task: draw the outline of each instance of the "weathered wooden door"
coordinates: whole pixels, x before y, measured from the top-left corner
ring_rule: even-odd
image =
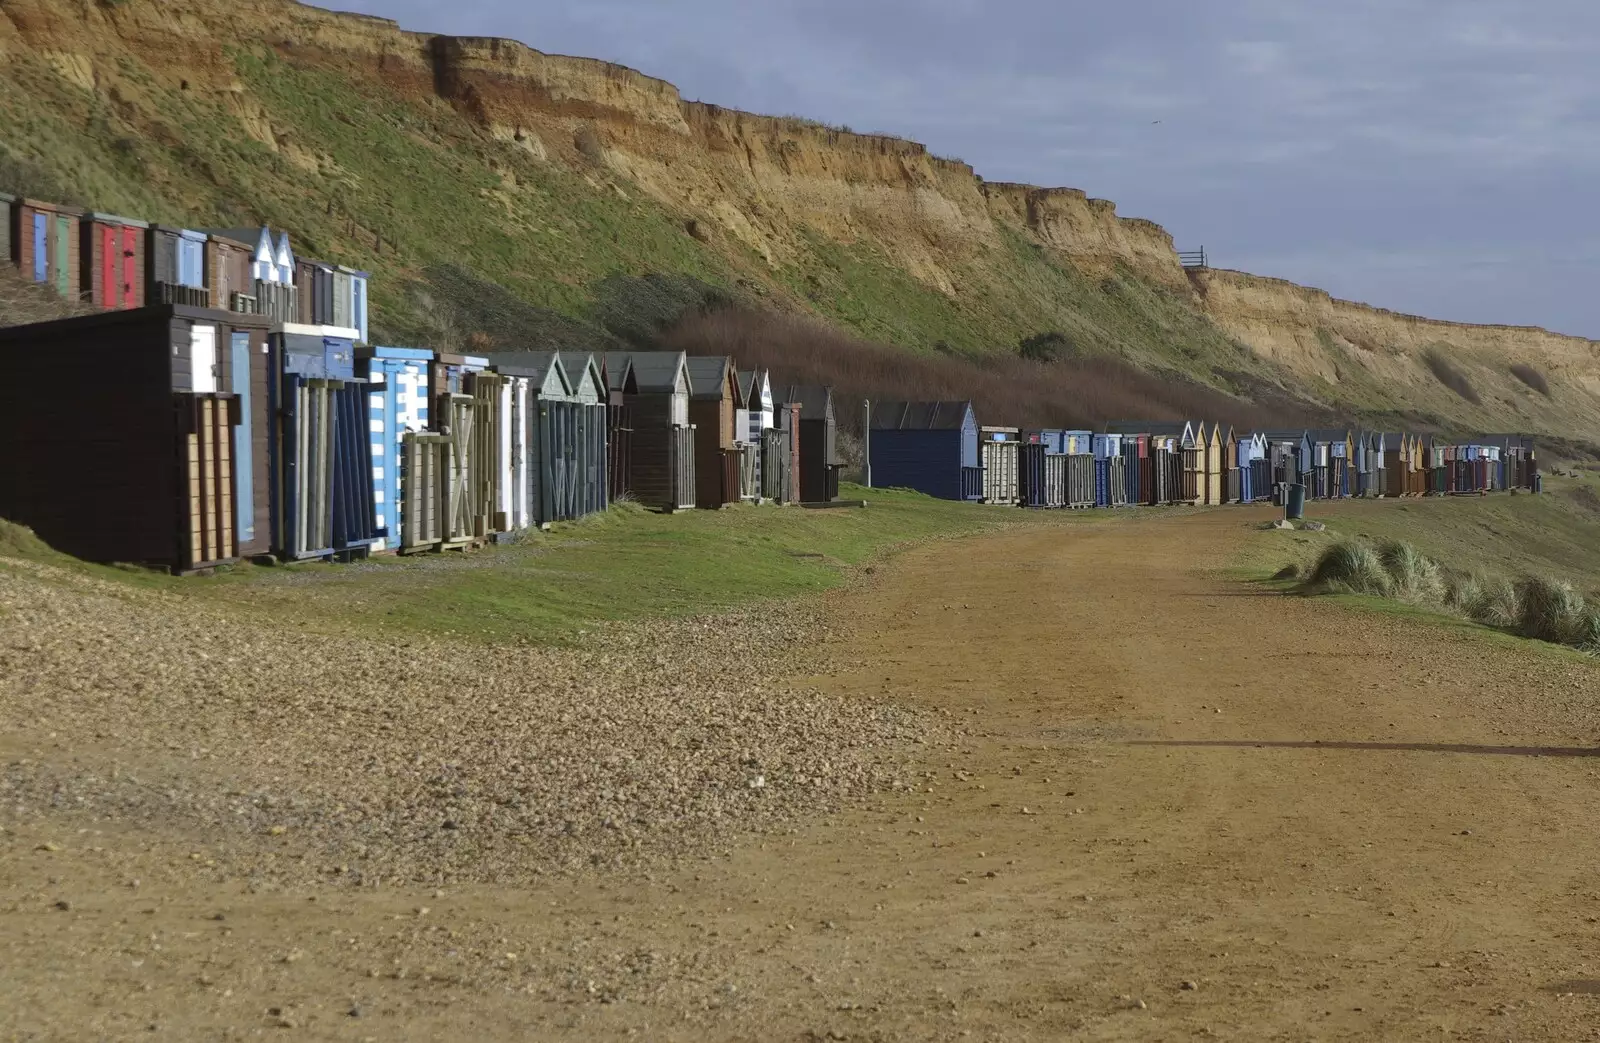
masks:
[[[187,570],[208,567],[235,557],[232,440],[230,404],[226,396],[181,394],[177,395],[183,444],[179,458],[183,461],[180,514],[183,519],[182,567]]]

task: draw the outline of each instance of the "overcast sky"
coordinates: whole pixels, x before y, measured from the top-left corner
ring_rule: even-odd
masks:
[[[1590,0],[1132,0],[1101,4],[1045,0],[454,0],[334,0],[334,6],[388,16],[415,30],[514,38],[543,51],[608,59],[669,80],[689,98],[770,114],[793,114],[914,138],[939,154],[961,157],[987,179],[1076,187],[1117,202],[1119,214],[1149,218],[1171,230],[1181,250],[1205,246],[1214,265],[1285,277],[1384,307],[1462,321],[1532,324],[1600,338],[1600,237],[1595,233],[1600,170],[1600,5]]]

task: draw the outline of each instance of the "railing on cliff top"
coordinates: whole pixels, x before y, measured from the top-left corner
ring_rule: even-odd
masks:
[[[1208,267],[1207,255],[1203,247],[1198,250],[1192,251],[1179,251],[1178,256],[1183,267],[1187,269],[1203,269]]]

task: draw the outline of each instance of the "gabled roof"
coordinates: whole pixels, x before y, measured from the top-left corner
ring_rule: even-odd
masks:
[[[593,381],[595,393],[603,403],[608,389],[602,371],[600,358],[592,353],[567,351],[556,353],[559,361],[567,375],[575,393],[586,379]]]
[[[972,410],[970,401],[952,401],[930,402],[873,402],[871,406],[871,427],[875,430],[963,430]]]
[[[687,361],[690,378],[690,392],[692,400],[721,400],[730,384],[734,389],[736,408],[742,408],[743,396],[731,358],[726,356],[690,356]]]
[[[832,403],[832,387],[816,385],[790,385],[783,388],[781,392],[775,387],[774,392],[775,402],[782,404],[797,403],[802,406],[802,419],[824,419]]]
[[[1270,430],[1262,432],[1268,442],[1278,443],[1283,442],[1300,442],[1306,439],[1310,434],[1306,429],[1299,430]]]
[[[91,221],[106,224],[111,224],[142,229],[146,229],[150,226],[147,222],[107,213],[91,211],[84,216]]]
[[[603,370],[608,390],[626,393],[637,390],[631,358],[628,353],[613,352],[600,354],[597,359]]]
[[[670,394],[676,392],[679,376],[687,376],[686,355],[682,352],[632,352],[628,354],[639,394]],[[612,356],[608,353],[608,361]]]
[[[552,370],[557,371],[563,386],[570,395],[574,383],[563,366],[556,352],[501,351],[485,353],[484,357],[498,371],[507,375],[532,378],[543,385],[548,379]]]

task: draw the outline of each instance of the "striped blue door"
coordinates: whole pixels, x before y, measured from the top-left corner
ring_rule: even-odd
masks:
[[[34,282],[46,283],[50,280],[48,216],[36,212],[33,216]]]
[[[255,540],[255,506],[253,498],[254,465],[253,461],[250,334],[246,332],[234,332],[231,336],[231,359],[232,391],[239,399],[240,423],[233,428],[234,468],[234,496],[238,543],[243,544]]]

